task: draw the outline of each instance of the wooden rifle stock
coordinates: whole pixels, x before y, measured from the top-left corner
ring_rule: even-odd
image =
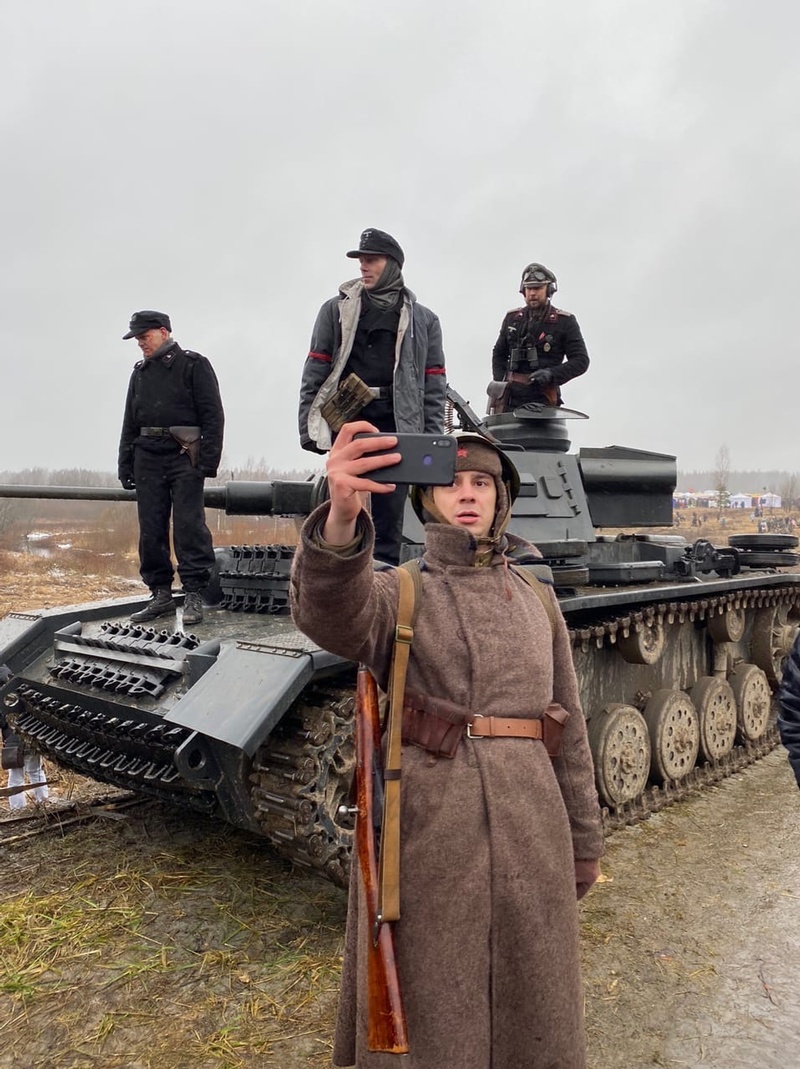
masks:
[[[362,666],[358,672],[356,720],[356,793],[357,813],[355,835],[357,854],[367,911],[368,942],[367,951],[367,1046],[369,1051],[403,1054],[409,1051],[405,1016],[396,963],[393,933],[390,925],[378,919],[378,863],[375,832],[378,816],[375,803],[375,778],[382,775],[380,739],[381,733],[376,683],[368,670]]]

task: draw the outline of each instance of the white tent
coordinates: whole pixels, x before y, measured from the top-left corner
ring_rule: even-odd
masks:
[[[770,492],[766,492],[759,497],[759,503],[762,507],[769,508],[782,508],[782,500],[780,495]]]
[[[752,495],[743,493],[738,493],[730,496],[729,503],[730,507],[735,508],[751,508],[753,503]]]

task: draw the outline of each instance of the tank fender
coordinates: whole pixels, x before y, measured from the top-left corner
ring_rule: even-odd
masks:
[[[207,667],[198,680],[165,716],[164,720],[242,750],[251,758],[312,677],[333,674],[349,666],[349,662],[317,648],[302,650],[250,643],[223,645],[213,665]]]
[[[18,671],[20,667],[16,662],[17,655],[31,647],[38,651],[46,647],[50,634],[45,623],[40,614],[8,613],[0,622],[0,664],[6,663],[12,671]],[[34,657],[29,654],[23,663],[29,663]]]

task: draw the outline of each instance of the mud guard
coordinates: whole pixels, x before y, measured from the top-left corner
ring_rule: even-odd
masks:
[[[303,650],[255,645],[223,647],[216,661],[163,719],[239,749],[251,758],[304,688],[314,676],[329,676],[349,666],[350,662],[319,649]]]

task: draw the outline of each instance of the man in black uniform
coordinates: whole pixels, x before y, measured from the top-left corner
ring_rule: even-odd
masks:
[[[551,298],[558,288],[556,276],[549,269],[538,263],[531,263],[523,270],[520,291],[525,300],[525,307],[509,311],[504,318],[498,339],[493,350],[492,366],[493,382],[489,388],[490,397],[501,395],[500,382],[508,383],[499,405],[495,402],[494,411],[504,411],[532,402],[553,405],[562,405],[560,385],[586,372],[589,365],[588,353],[577,321],[572,313],[553,307]]]
[[[318,453],[327,452],[343,423],[356,418],[367,420],[382,432],[441,433],[443,429],[446,377],[439,317],[418,302],[403,279],[404,252],[398,242],[387,233],[370,227],[361,233],[358,249],[349,251],[346,257],[359,260],[361,277],[341,284],[338,295],[326,301],[318,313],[302,375],[299,410],[300,441],[303,448]],[[376,531],[375,557],[391,564],[399,564],[404,507],[409,488],[401,485],[393,493],[372,497],[371,508]],[[356,397],[347,387],[355,380]],[[343,393],[353,405],[346,409]]]
[[[128,389],[119,449],[118,474],[124,488],[136,489],[140,534],[140,574],[152,593],[151,602],[130,617],[135,622],[149,621],[176,612],[171,588],[174,572],[170,553],[169,524],[172,511],[174,548],[184,592],[183,625],[198,624],[203,618],[202,590],[208,585],[214,561],[212,539],[204,518],[204,478],[215,477],[222,451],[224,416],[217,379],[209,360],[194,352],[184,350],[172,339],[170,317],[162,312],[146,310],[134,313],[123,341],[135,337],[144,358],[134,366]]]

